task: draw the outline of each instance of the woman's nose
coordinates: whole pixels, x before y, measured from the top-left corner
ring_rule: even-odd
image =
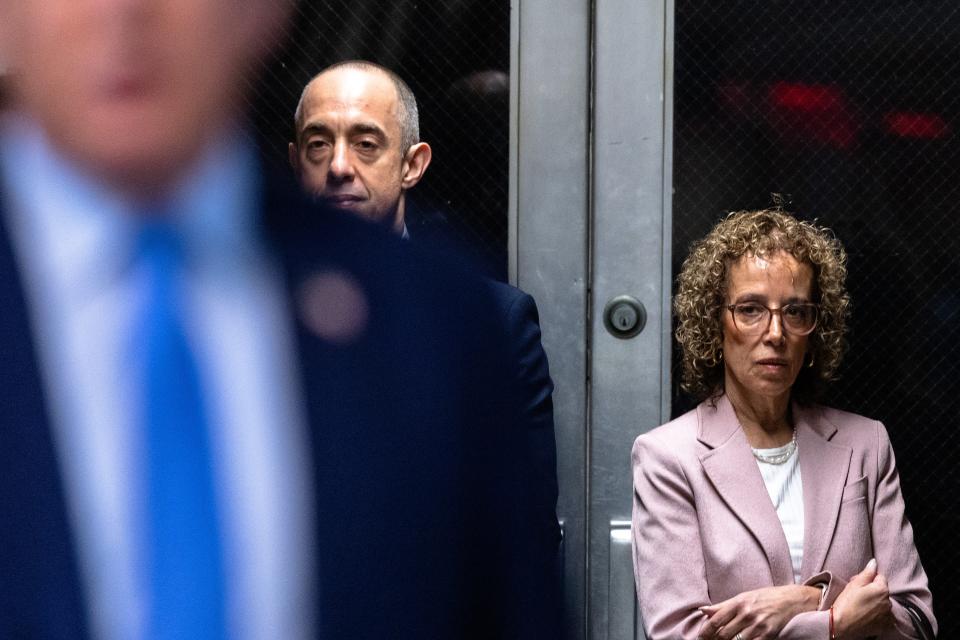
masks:
[[[782,343],[785,337],[783,327],[781,309],[770,310],[770,318],[765,335],[766,339],[778,344]]]

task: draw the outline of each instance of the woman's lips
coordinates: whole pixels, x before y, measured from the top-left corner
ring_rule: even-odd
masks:
[[[787,368],[787,361],[779,359],[762,359],[755,362],[763,370],[770,372],[780,372]]]

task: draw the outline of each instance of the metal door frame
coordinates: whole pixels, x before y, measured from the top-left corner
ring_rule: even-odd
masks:
[[[587,483],[587,443],[585,421],[588,404],[587,375],[587,329],[589,218],[589,99],[591,6],[583,0],[515,0],[512,13],[511,53],[510,279],[538,301],[544,345],[555,385],[554,399],[560,492],[558,511],[563,527],[565,616],[564,623],[568,638],[585,638]]]
[[[560,493],[558,512],[564,524],[565,637],[569,638],[643,638],[637,623],[629,540],[631,497],[629,454],[633,438],[669,417],[672,159],[673,0],[513,0],[511,35],[510,280],[537,298],[544,341],[554,381]],[[629,341],[615,338],[603,327],[602,312],[607,300],[622,293],[635,296],[647,310],[647,327]]]

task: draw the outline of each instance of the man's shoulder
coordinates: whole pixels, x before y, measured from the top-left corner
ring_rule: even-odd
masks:
[[[525,310],[532,307],[535,313],[536,306],[532,296],[515,286],[493,279],[484,278],[486,286],[500,313],[509,317],[524,315]]]

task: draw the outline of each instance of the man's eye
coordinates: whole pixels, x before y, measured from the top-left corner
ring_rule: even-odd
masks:
[[[378,148],[377,143],[371,140],[361,140],[357,142],[357,147],[363,151],[372,151]]]
[[[322,140],[310,140],[307,145],[307,149],[312,151],[321,149],[326,146],[326,142]]]

